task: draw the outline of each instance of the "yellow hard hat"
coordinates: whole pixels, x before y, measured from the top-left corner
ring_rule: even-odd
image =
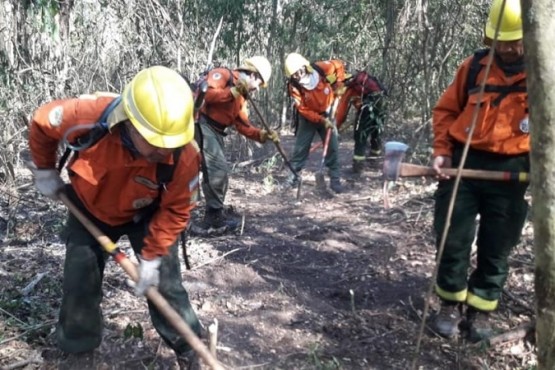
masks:
[[[154,66],[141,71],[128,83],[123,92],[122,101],[125,112],[132,124],[148,143],[159,148],[177,148],[185,145],[193,139],[194,133],[194,105],[193,96],[188,84],[176,71],[162,66]]]
[[[246,59],[243,63],[238,69],[243,70],[259,73],[263,81],[261,87],[267,87],[270,78],[272,73],[272,68],[270,63],[268,59],[263,56],[253,56],[253,57]]]
[[[285,74],[288,78],[299,70],[303,67],[311,66],[310,65],[309,61],[301,55],[297,53],[291,53],[286,56],[285,62]]]
[[[498,22],[499,24],[499,31],[497,39],[500,41],[512,41],[521,40],[523,37],[523,33],[521,11],[520,0],[498,0],[494,0],[491,6],[485,29],[485,33],[486,37],[492,40],[495,38],[495,33]],[[503,4],[503,1],[505,1],[505,6],[503,10],[503,14],[501,14],[501,8]]]

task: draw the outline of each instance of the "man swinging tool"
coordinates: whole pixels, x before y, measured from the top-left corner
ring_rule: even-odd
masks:
[[[285,60],[285,75],[289,80],[288,93],[293,98],[295,107],[299,113],[299,124],[297,130],[294,152],[291,158],[291,164],[296,172],[301,171],[308,158],[311,143],[316,133],[325,141],[329,143],[325,156],[325,165],[329,168],[330,182],[330,187],[333,192],[338,193],[344,192],[340,180],[340,170],[338,156],[338,144],[337,133],[330,134],[337,129],[334,127],[332,107],[336,101],[335,90],[340,90],[344,80],[344,66],[336,67],[337,60],[317,62],[312,64],[299,53],[289,53]],[[293,187],[298,180],[296,176],[292,175],[288,179],[289,185]],[[319,181],[319,177],[317,175],[317,186]]]
[[[123,235],[127,235],[140,262],[139,278],[135,293],[142,296],[150,286],[157,286],[161,294],[198,336],[200,332],[200,324],[182,284],[177,245],[178,236],[187,225],[197,197],[200,161],[199,150],[194,141],[193,98],[187,83],[179,74],[165,67],[157,66],[140,71],[125,88],[120,100],[106,117],[106,123],[110,131],[91,147],[83,148],[68,164],[71,185],[66,186],[64,191],[74,204],[109,238],[116,241]],[[62,300],[56,332],[58,347],[66,353],[90,352],[101,344],[103,320],[100,305],[102,294],[101,285],[107,254],[102,251],[98,242],[71,212],[68,217],[63,237],[66,242]],[[47,103],[35,111],[30,127],[29,141],[33,163],[36,167],[33,171],[36,187],[45,196],[56,199],[64,186],[59,173],[55,168],[58,143],[65,137],[70,143],[102,115],[108,105],[118,97],[112,94],[97,94]],[[196,355],[154,305],[149,300],[149,310],[154,326],[162,338],[176,353],[181,369],[195,369],[199,367]],[[174,165],[174,176],[168,183],[159,183],[157,173],[161,164]]]
[[[248,115],[246,95],[267,86],[272,72],[270,62],[264,56],[254,56],[247,59],[237,68],[233,70],[226,68],[215,68],[209,71],[205,78],[207,85],[206,93],[197,124],[196,138],[202,150],[203,160],[203,175],[202,188],[206,203],[204,218],[199,225],[194,224],[191,230],[194,234],[207,235],[214,235],[236,230],[239,226],[239,219],[237,214],[224,205],[226,195],[228,187],[230,167],[226,158],[224,138],[230,132],[229,128],[234,127],[243,136],[264,144],[268,139],[279,143],[279,137],[276,131],[259,129],[251,124]]]

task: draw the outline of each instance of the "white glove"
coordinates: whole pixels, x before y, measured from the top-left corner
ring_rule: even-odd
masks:
[[[64,187],[64,183],[60,176],[59,172],[55,169],[32,169],[34,176],[34,182],[36,187],[40,193],[56,201],[58,198],[57,193]]]
[[[161,263],[161,257],[158,257],[152,260],[145,260],[141,257],[139,257],[140,264],[139,267],[139,280],[135,287],[135,294],[140,296],[144,295],[146,291],[149,287],[153,286],[157,287],[159,283],[159,267]]]

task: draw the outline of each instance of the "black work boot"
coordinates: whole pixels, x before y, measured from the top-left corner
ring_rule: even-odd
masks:
[[[343,188],[341,184],[340,179],[337,177],[333,177],[335,178],[330,178],[330,189],[334,192],[338,194],[343,192]]]
[[[437,314],[432,323],[432,329],[440,335],[446,338],[451,338],[459,333],[459,325],[462,319],[461,310],[461,304],[457,302],[442,301],[440,310]]]
[[[478,342],[489,338],[493,333],[493,329],[489,320],[490,316],[490,312],[481,311],[471,307],[470,306],[467,310],[466,316],[468,329],[469,330],[468,339],[472,342]]]
[[[180,370],[200,370],[201,368],[199,360],[197,354],[192,350],[183,354],[177,355],[177,361]]]
[[[207,229],[225,229],[225,231],[233,231],[238,228],[240,223],[238,219],[224,210],[223,208],[215,209],[211,208],[207,208],[205,212],[202,228]]]
[[[364,160],[361,160],[353,159],[352,165],[352,169],[353,173],[359,174],[363,172],[364,168]]]

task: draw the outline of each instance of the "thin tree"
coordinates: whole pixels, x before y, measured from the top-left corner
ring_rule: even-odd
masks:
[[[527,68],[527,79],[530,113],[531,143],[531,158],[532,168],[531,175],[533,203],[532,207],[535,239],[534,246],[536,258],[535,277],[535,286],[537,309],[536,333],[537,337],[538,369],[555,369],[555,363],[555,283],[555,105],[555,72],[553,68],[555,57],[555,48],[553,48],[553,40],[555,36],[555,21],[553,17],[555,10],[555,3],[551,0],[521,0],[523,7],[523,18],[525,53]]]

